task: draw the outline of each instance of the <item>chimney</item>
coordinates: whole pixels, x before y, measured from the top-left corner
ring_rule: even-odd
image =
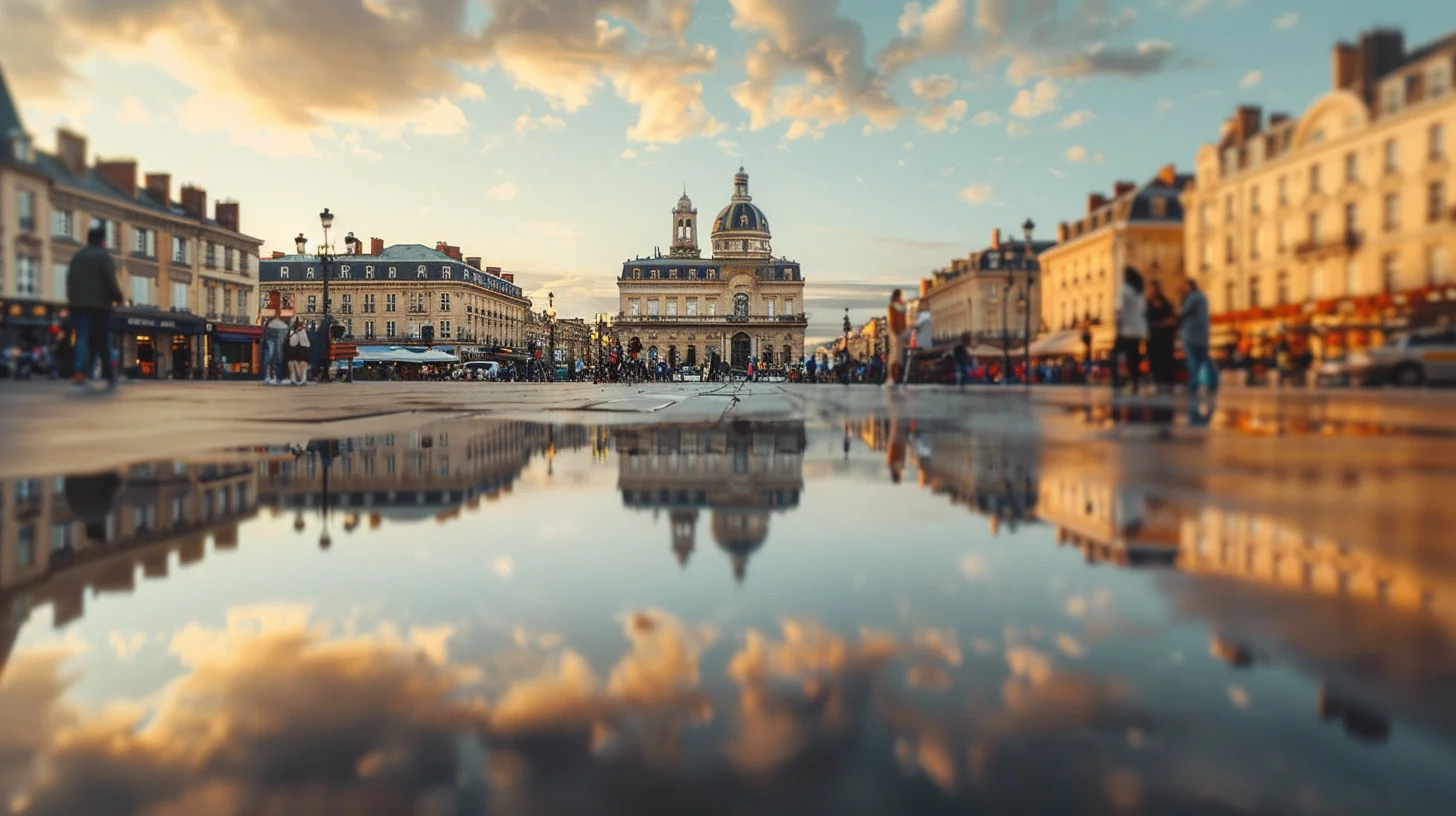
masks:
[[[463,262],[462,252],[458,246],[450,245],[446,245],[445,252],[446,255],[459,262]]]
[[[1057,231],[1057,243],[1064,243],[1068,240],[1069,232],[1069,228],[1067,222],[1062,222],[1058,224]]]
[[[931,288],[931,281],[928,279],[922,278],[919,283],[919,297],[924,298],[928,296]]]
[[[1090,193],[1087,198],[1087,211],[1089,215],[1102,207],[1107,203],[1107,198],[1099,193]]]
[[[164,173],[147,173],[145,177],[145,186],[148,194],[157,202],[165,206],[170,203],[170,174]]]
[[[998,250],[1001,248],[1001,233],[999,228],[993,228],[991,238],[991,249]]]
[[[72,175],[83,175],[86,169],[86,138],[66,128],[57,128],[57,154],[62,163]]]
[[[1117,181],[1114,186],[1113,195],[1114,199],[1119,198],[1135,190],[1137,186],[1135,183],[1127,181]]]
[[[1334,90],[1352,89],[1359,84],[1361,75],[1360,60],[1360,53],[1356,46],[1342,42],[1335,45],[1332,51],[1332,85]]]
[[[230,199],[217,201],[214,206],[214,220],[223,227],[236,232],[240,232],[239,205],[237,201]]]
[[[285,257],[285,253],[281,251],[274,250],[272,254],[271,258],[276,260],[280,258]]]
[[[370,255],[375,256],[381,255],[385,247],[384,241],[381,239],[376,237],[372,237],[371,240]]]
[[[98,160],[96,167],[97,172],[108,182],[129,198],[135,196],[137,185],[137,162],[133,160],[120,160],[104,161]]]
[[[1364,89],[1368,93],[1373,93],[1376,83],[1382,78],[1399,67],[1405,56],[1403,32],[1398,29],[1376,29],[1362,34],[1360,44],[1360,67],[1363,75]]]
[[[501,273],[499,276],[505,281],[509,283],[514,283],[514,273]]]
[[[482,257],[478,256],[473,256],[465,258],[466,264],[476,269],[482,269]]]
[[[486,267],[484,271],[488,273],[497,277],[503,277],[501,267],[492,266],[490,267]]]
[[[1290,118],[1289,114],[1282,112],[1274,112],[1270,114],[1269,121],[1269,126],[1271,129],[1288,122]]]
[[[1241,144],[1258,134],[1262,128],[1262,109],[1258,106],[1240,106],[1237,110],[1236,118],[1237,122],[1236,129],[1237,141]]]
[[[188,216],[193,218],[202,219],[206,217],[206,192],[201,188],[189,184],[183,186],[180,191],[181,206]]]

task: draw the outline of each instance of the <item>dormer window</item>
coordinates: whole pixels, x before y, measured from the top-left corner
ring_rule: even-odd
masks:
[[[748,225],[748,215],[744,214],[740,216],[740,226],[746,228]]]
[[[442,279],[446,280],[450,280],[452,276],[452,271],[449,266],[444,266],[441,273]]]
[[[366,265],[365,270],[365,278],[370,280],[374,279],[374,267],[371,265]]]
[[[1167,215],[1167,200],[1163,198],[1153,198],[1150,205],[1152,217],[1156,219],[1164,219]]]
[[[669,273],[669,278],[672,280],[678,280],[678,270],[671,270]]]
[[[340,265],[340,279],[349,279],[351,276],[351,269],[350,265]]]
[[[1383,90],[1382,101],[1383,112],[1388,115],[1400,112],[1404,102],[1405,87],[1402,78],[1396,78],[1386,84]]]
[[[315,278],[315,271],[313,267],[307,267],[305,274],[306,279],[310,279],[311,280]]]
[[[1450,88],[1451,80],[1451,70],[1449,62],[1440,62],[1433,66],[1429,74],[1428,83],[1429,97],[1434,98],[1444,97]]]
[[[396,268],[397,267],[391,266],[387,268],[387,277],[390,279],[396,279],[397,275]]]
[[[634,268],[632,271],[632,279],[637,280],[641,280],[642,272],[640,268]]]
[[[279,276],[281,280],[288,280],[290,277],[290,272],[289,267],[285,266],[281,266],[279,269]]]
[[[417,267],[417,278],[422,279],[427,278],[427,266],[422,264]]]

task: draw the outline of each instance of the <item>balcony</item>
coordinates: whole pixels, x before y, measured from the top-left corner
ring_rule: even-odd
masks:
[[[1352,231],[1347,231],[1342,234],[1330,239],[1305,241],[1295,246],[1295,256],[1301,260],[1314,260],[1349,255],[1355,251],[1361,246],[1362,238],[1360,234]]]
[[[735,324],[778,324],[803,325],[807,323],[807,313],[779,315],[628,315],[618,314],[612,319],[615,324],[629,324],[636,325],[666,323]]]

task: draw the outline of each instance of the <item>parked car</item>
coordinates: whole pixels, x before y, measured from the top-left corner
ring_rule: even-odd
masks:
[[[491,361],[473,361],[465,363],[464,367],[467,375],[472,379],[482,379],[496,382],[500,377],[501,367],[499,362]]]
[[[1383,346],[1366,351],[1355,352],[1350,355],[1345,366],[1346,373],[1352,383],[1363,385],[1392,384],[1409,387],[1432,383],[1456,383],[1456,327],[1413,332],[1392,337]]]

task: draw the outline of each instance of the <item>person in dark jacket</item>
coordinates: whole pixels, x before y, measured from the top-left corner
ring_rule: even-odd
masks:
[[[1150,372],[1158,392],[1163,393],[1171,392],[1175,383],[1176,359],[1176,337],[1178,329],[1178,314],[1157,280],[1149,281],[1146,313],[1149,326],[1147,349]]]
[[[107,232],[101,226],[89,230],[86,247],[75,254],[70,261],[66,281],[67,300],[70,307],[72,324],[75,331],[75,371],[72,382],[78,386],[85,384],[91,377],[96,361],[100,360],[103,376],[112,390],[116,387],[117,377],[111,354],[110,325],[112,307],[124,301],[113,258],[105,245]]]

